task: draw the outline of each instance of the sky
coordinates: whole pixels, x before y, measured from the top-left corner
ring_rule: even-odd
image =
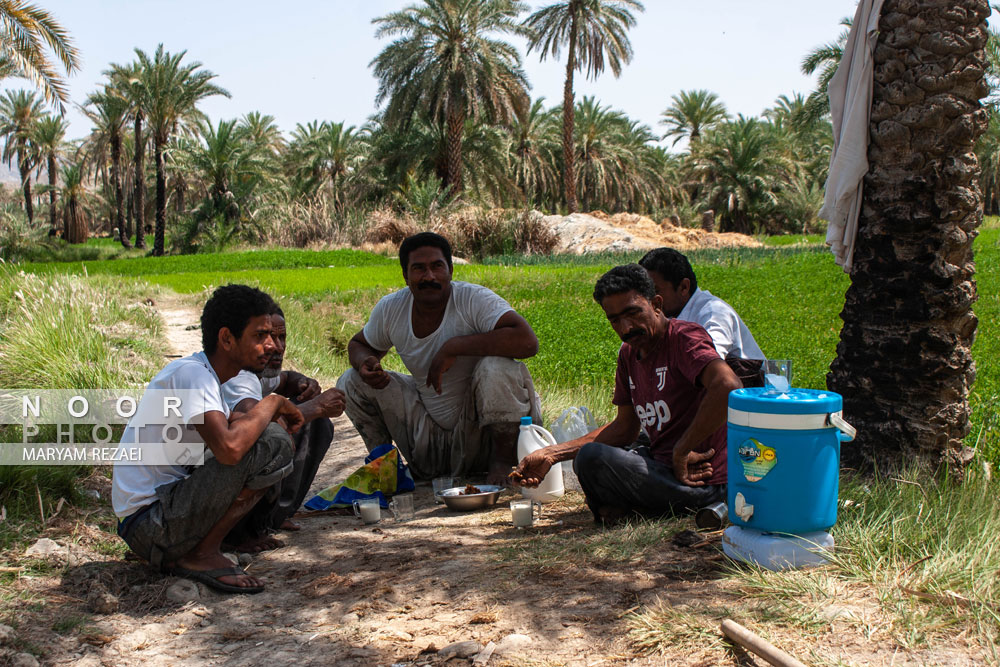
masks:
[[[188,51],[184,62],[197,61],[217,76],[216,83],[231,92],[231,99],[209,97],[200,107],[213,121],[238,117],[253,110],[272,115],[286,134],[311,120],[330,120],[360,126],[375,110],[377,83],[368,64],[390,41],[375,39],[372,19],[414,3],[401,0],[286,0],[282,2],[245,0],[38,0],[71,34],[83,57],[82,70],[68,79],[72,103],[79,104],[102,84],[109,63],[125,64],[135,59],[135,47],[151,54],[161,42],[169,52]],[[616,80],[608,69],[596,80],[575,79],[577,100],[588,94],[642,122],[661,135],[660,115],[679,91],[705,88],[716,93],[732,114],[759,115],[781,95],[813,90],[816,77],[805,77],[799,69],[802,58],[813,48],[836,39],[842,18],[854,15],[856,0],[716,0],[709,2],[646,0],[646,8],[629,34],[634,50],[633,60]],[[511,39],[520,49],[533,98],[544,97],[548,106],[561,102],[565,61],[539,60],[537,53],[526,55],[524,40]],[[76,108],[68,110],[71,139],[87,135],[90,125]],[[23,87],[22,83],[7,79],[4,88]],[[548,3],[529,2],[532,11]]]

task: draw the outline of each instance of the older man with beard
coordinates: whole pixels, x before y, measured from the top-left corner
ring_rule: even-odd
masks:
[[[330,418],[339,416],[344,411],[344,394],[334,387],[322,392],[317,381],[300,373],[282,368],[287,339],[285,317],[279,307],[270,317],[275,348],[263,370],[256,373],[243,371],[222,386],[223,398],[234,414],[249,413],[266,395],[275,394],[291,399],[301,411],[305,424],[296,437],[292,472],[254,507],[226,539],[236,545],[236,551],[254,552],[281,547],[284,543],[268,534],[274,530],[299,530],[300,526],[291,520],[307,494],[321,462],[332,442],[333,428]]]

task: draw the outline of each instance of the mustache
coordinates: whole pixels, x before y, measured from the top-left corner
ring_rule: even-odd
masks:
[[[431,281],[423,281],[417,284],[418,289],[422,290],[427,289],[431,289],[442,290],[441,284]]]
[[[622,337],[622,342],[627,342],[637,337],[646,334],[645,329],[637,328],[633,329],[623,336]]]

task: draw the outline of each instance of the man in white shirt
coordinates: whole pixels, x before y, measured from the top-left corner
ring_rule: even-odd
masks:
[[[370,449],[394,441],[417,479],[488,472],[488,483],[502,483],[515,463],[519,418],[528,415],[540,421],[540,408],[528,369],[517,360],[536,355],[539,343],[530,325],[503,299],[485,287],[452,280],[452,256],[450,244],[441,236],[427,231],[405,239],[399,248],[400,261],[407,288],[380,299],[365,326],[347,345],[351,367],[336,384],[346,394],[346,412]],[[394,346],[410,375],[383,370],[380,362]]]
[[[747,326],[729,304],[705,290],[698,288],[697,278],[686,256],[671,248],[663,247],[649,251],[639,262],[653,280],[657,293],[663,301],[662,310],[667,317],[696,323],[702,326],[713,340],[717,351],[737,375],[746,387],[763,386],[763,378],[760,372],[761,362],[766,358]]]
[[[221,551],[222,540],[273,484],[291,472],[292,443],[287,431],[272,422],[281,417],[291,433],[302,425],[302,414],[285,396],[267,396],[245,415],[233,416],[222,398],[221,385],[242,370],[262,370],[275,350],[270,315],[277,306],[267,294],[245,285],[228,285],[218,288],[205,305],[201,320],[204,351],[170,363],[151,381],[136,414],[148,414],[142,403],[158,392],[194,392],[199,401],[182,401],[180,408],[187,442],[202,442],[212,453],[201,466],[115,463],[112,482],[112,503],[119,520],[118,533],[134,552],[155,566],[226,592],[253,593],[263,591],[263,583],[233,564]],[[168,443],[167,429],[149,428],[134,416],[123,434],[120,447],[138,447],[151,455]]]
[[[282,368],[287,339],[286,321],[281,308],[271,315],[275,349],[264,369],[256,373],[244,370],[222,385],[223,400],[234,413],[247,413],[267,395],[276,393],[292,400],[303,415],[304,425],[294,438],[293,468],[291,474],[279,482],[254,507],[229,535],[228,540],[238,545],[237,551],[254,552],[281,547],[283,543],[268,534],[274,530],[298,531],[301,527],[291,519],[308,493],[319,466],[330,446],[334,435],[334,428],[330,419],[344,413],[344,394],[334,387],[322,392],[317,381],[298,372]]]

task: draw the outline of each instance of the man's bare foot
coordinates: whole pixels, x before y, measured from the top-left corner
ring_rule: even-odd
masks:
[[[280,527],[281,530],[294,532],[301,530],[301,526],[299,523],[295,522],[290,519],[285,519]]]
[[[277,549],[285,546],[284,542],[272,536],[265,534],[248,540],[236,546],[234,550],[238,553],[250,553],[254,554]]]
[[[233,562],[219,551],[209,554],[198,554],[188,553],[172,565],[196,572],[203,572],[234,567]],[[216,580],[223,584],[244,588],[258,588],[264,586],[264,581],[248,574],[221,575]]]

